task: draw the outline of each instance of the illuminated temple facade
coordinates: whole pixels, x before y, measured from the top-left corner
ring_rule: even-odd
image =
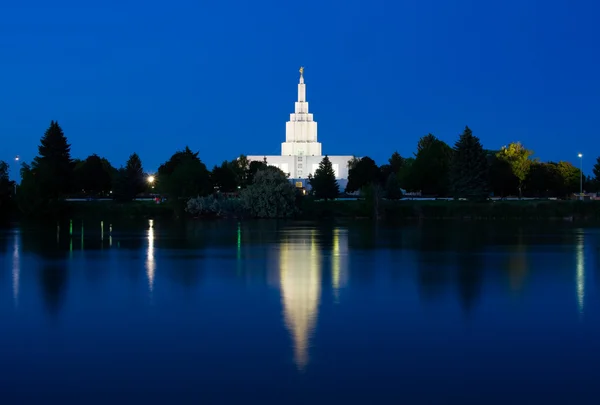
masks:
[[[270,156],[260,155],[247,156],[249,161],[266,161],[269,165],[277,167],[287,174],[297,186],[306,187],[306,180],[308,176],[314,174],[324,156],[322,152],[322,146],[317,137],[317,123],[314,119],[313,114],[309,112],[309,106],[306,100],[306,86],[303,75],[304,69],[300,67],[300,77],[298,87],[298,93],[294,113],[290,114],[290,118],[286,125],[286,139],[281,145],[281,155]],[[336,156],[328,155],[337,179],[343,189],[347,183],[348,173],[348,163],[354,156]]]

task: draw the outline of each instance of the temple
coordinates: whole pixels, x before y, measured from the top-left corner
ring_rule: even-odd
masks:
[[[269,165],[277,167],[287,174],[297,187],[308,187],[306,179],[315,172],[323,158],[322,147],[317,137],[317,123],[313,118],[313,114],[309,113],[309,104],[306,100],[306,85],[304,81],[304,68],[301,67],[298,88],[298,94],[295,109],[286,125],[286,139],[281,145],[281,155],[268,156],[260,155],[248,156],[248,161],[266,161]],[[354,156],[340,156],[328,155],[337,179],[341,189],[346,186],[348,174],[348,163]]]

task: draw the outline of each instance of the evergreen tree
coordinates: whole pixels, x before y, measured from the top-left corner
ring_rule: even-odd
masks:
[[[468,126],[460,136],[454,147],[453,157],[450,170],[452,191],[455,198],[468,198],[483,199],[487,197],[488,193],[488,159],[478,137],[474,136]]]
[[[43,197],[49,199],[58,198],[72,190],[72,182],[73,162],[71,158],[70,151],[71,146],[68,142],[64,134],[62,129],[56,121],[51,121],[50,127],[46,131],[38,147],[39,155],[35,157],[32,166],[33,171],[39,188]]]
[[[593,167],[593,173],[597,182],[600,182],[600,157],[597,157],[597,159],[595,164]]]
[[[327,156],[324,156],[313,176],[309,176],[309,184],[310,184],[314,194],[317,199],[325,199],[325,200],[338,198],[339,192],[339,188],[331,162]]]
[[[116,173],[113,190],[113,196],[116,200],[123,201],[131,201],[140,193],[146,190],[147,186],[147,180],[144,174],[141,160],[137,154],[133,153],[129,158],[124,169],[122,166]]]

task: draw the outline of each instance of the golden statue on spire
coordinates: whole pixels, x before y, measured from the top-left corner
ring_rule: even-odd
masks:
[[[299,70],[299,71],[302,77],[304,71],[304,67],[301,66]]]

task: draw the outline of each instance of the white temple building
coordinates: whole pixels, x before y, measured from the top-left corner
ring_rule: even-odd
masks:
[[[290,119],[286,124],[286,139],[281,145],[281,155],[267,156],[247,156],[249,161],[266,161],[269,165],[277,167],[287,174],[297,187],[308,187],[306,179],[309,175],[313,175],[324,157],[321,144],[317,137],[317,123],[313,118],[313,114],[309,113],[309,107],[306,98],[306,88],[303,75],[304,70],[301,66],[298,88],[298,97],[295,103],[295,112],[290,115]],[[338,156],[328,155],[341,190],[346,186],[348,175],[348,163],[354,156]]]

